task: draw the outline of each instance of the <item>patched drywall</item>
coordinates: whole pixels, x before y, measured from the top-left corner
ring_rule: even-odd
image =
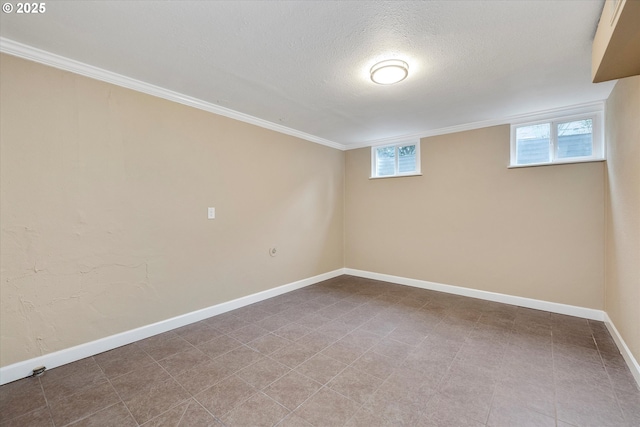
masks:
[[[509,126],[505,125],[421,139],[422,176],[370,180],[370,148],[348,151],[346,158],[345,251],[346,266],[350,268],[602,310],[604,306],[604,162],[509,169]]]
[[[607,142],[606,205],[606,286],[605,309],[607,313],[636,359],[640,361],[640,119],[640,75],[619,80],[607,102],[606,131]]]
[[[27,61],[4,55],[0,56],[1,172],[0,362],[2,366],[97,339],[343,267],[343,186],[344,152]],[[207,220],[208,206],[216,207],[216,220]],[[267,249],[277,245],[278,256],[270,257]]]

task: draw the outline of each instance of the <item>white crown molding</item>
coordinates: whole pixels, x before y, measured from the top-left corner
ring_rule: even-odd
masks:
[[[503,118],[487,120],[465,124],[425,131],[417,133],[394,137],[372,140],[356,144],[351,144],[346,147],[347,150],[398,143],[429,137],[472,130],[494,126],[509,124],[516,124],[544,120],[560,116],[567,116],[585,114],[595,112],[601,112],[604,110],[605,100],[600,100],[566,107],[549,109],[530,113],[511,116]]]
[[[37,357],[0,368],[0,385],[27,377],[36,367],[45,366],[47,370],[73,362],[177,328],[191,324],[208,318],[311,285],[326,280],[345,274],[343,268],[287,284],[199,310],[114,335]]]
[[[23,44],[0,36],[0,52],[98,80],[168,100],[264,128],[343,151],[347,149],[345,145],[309,134],[230,109],[138,80],[71,59]]]
[[[559,115],[570,115],[598,111],[602,111],[604,107],[604,100],[524,114],[464,124],[387,138],[377,139],[354,144],[343,144],[300,131],[208,102],[138,80],[55,54],[24,44],[0,36],[0,52],[32,61],[147,94],[254,125],[288,135],[343,151],[374,146],[398,143],[429,137],[471,130],[500,125],[528,122],[545,119]]]

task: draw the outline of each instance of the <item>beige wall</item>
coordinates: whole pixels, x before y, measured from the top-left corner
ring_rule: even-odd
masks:
[[[421,140],[422,176],[414,177],[370,180],[370,148],[349,151],[346,155],[345,254],[347,267],[381,273],[603,310],[604,282],[604,162],[509,169],[509,126],[498,126],[471,131],[426,138]]]
[[[606,286],[605,309],[636,359],[640,361],[640,76],[619,80],[607,102],[607,132],[606,243]]]
[[[1,308],[1,362],[3,366],[343,267],[343,152],[188,107],[9,56],[1,55],[1,166]],[[217,220],[206,220],[207,206],[216,206]],[[278,247],[278,256],[272,259],[267,251],[272,244]]]
[[[422,177],[370,180],[370,149],[339,151],[195,109],[8,56],[1,55],[0,238],[1,249],[0,366],[90,341],[345,266],[358,269],[598,309],[605,309],[605,163],[593,163],[509,169],[509,126],[500,126],[422,139]],[[638,305],[640,294],[638,275],[639,232],[638,77],[619,82],[608,104],[608,156],[606,309],[638,359],[640,343]],[[206,206],[216,206],[218,219],[206,220]],[[277,244],[278,256],[271,259],[266,250]]]

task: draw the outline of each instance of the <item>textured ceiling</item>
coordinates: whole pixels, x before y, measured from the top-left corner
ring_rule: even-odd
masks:
[[[0,36],[6,38],[322,138],[351,148],[394,138],[426,134],[436,129],[491,120],[606,99],[614,83],[591,84],[591,44],[604,1],[446,1],[421,2],[301,1],[47,1],[44,15],[2,14]],[[371,83],[367,72],[376,61],[399,57],[410,64],[410,76],[395,86],[382,86]]]

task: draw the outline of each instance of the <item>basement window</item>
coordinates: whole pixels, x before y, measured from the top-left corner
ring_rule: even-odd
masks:
[[[407,143],[409,142],[381,146],[377,146],[371,147],[371,178],[384,178],[420,175],[420,146],[419,141]]]
[[[575,116],[558,117],[548,120],[511,125],[511,152],[510,167],[521,167],[599,161],[604,160],[604,152],[602,130],[602,111]]]

